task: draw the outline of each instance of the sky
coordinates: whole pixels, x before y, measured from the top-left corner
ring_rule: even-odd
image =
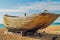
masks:
[[[43,12],[44,9],[48,10],[48,12],[52,12],[58,14],[60,14],[60,0],[0,0],[0,23],[3,23],[3,15],[7,13],[9,15],[19,15],[20,16],[25,14],[23,13],[27,13],[27,15],[31,15],[35,13],[38,13]],[[55,21],[56,22],[60,22],[60,17]]]

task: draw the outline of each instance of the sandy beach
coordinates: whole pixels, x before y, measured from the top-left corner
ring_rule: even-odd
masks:
[[[8,32],[6,33],[8,34],[4,33],[8,30],[5,28],[0,28],[0,40],[52,40],[52,38],[55,34],[57,36],[56,40],[60,40],[60,26],[50,26],[42,30],[38,30],[41,32],[45,31],[45,32],[42,37],[31,37],[23,36],[19,34]]]
[[[52,25],[44,29],[38,31],[43,31],[41,32],[45,31],[47,33],[52,34],[56,34],[60,35],[60,25]]]

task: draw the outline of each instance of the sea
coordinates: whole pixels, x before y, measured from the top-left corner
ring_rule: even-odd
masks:
[[[60,25],[60,22],[55,22],[50,25],[57,26],[55,25]],[[0,28],[5,28],[4,24],[0,24]]]

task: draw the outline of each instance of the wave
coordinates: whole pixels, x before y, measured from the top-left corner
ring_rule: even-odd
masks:
[[[50,25],[60,25],[60,22],[55,22]]]

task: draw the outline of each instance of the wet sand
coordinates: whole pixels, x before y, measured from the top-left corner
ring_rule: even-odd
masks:
[[[36,37],[31,36],[33,37],[27,36],[23,36],[20,34],[13,33],[9,32],[6,33],[7,29],[5,28],[0,28],[0,40],[52,40],[53,36],[57,36],[56,40],[60,40],[60,26],[54,26],[52,27],[50,26],[42,30],[39,30],[39,32],[43,35],[40,37],[36,36]],[[43,32],[44,31],[46,32]]]

